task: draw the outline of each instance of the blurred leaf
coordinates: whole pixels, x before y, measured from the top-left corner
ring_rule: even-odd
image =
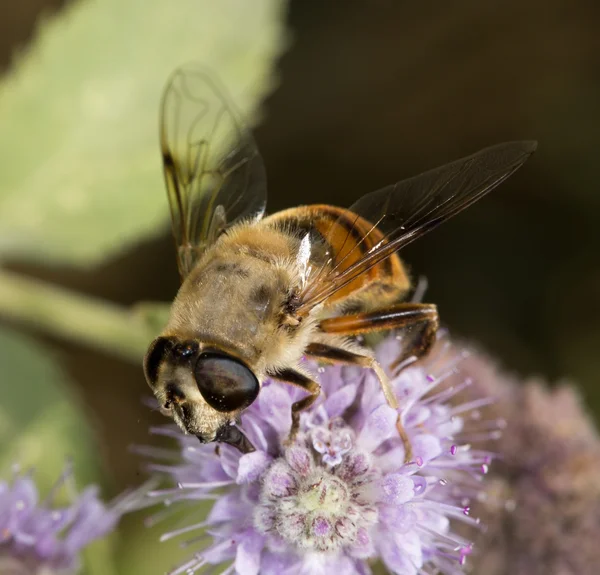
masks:
[[[284,46],[282,0],[220,0],[180,0],[174,4],[160,0],[86,0],[77,2],[41,26],[37,41],[0,85],[0,121],[4,130],[0,144],[3,167],[0,177],[0,255],[77,265],[95,264],[133,242],[161,231],[169,218],[158,144],[158,113],[160,96],[167,78],[178,65],[196,60],[217,72],[243,115],[251,118],[261,97],[271,88],[271,65]]]
[[[0,328],[0,387],[2,394],[0,405],[0,469],[3,476],[15,463],[24,469],[35,468],[34,477],[42,498],[61,475],[67,460],[73,461],[77,484],[81,489],[88,483],[97,481],[99,473],[98,452],[94,443],[92,429],[82,407],[72,393],[61,370],[48,352],[35,342],[5,328]],[[89,575],[109,575],[114,572],[113,559],[114,542],[110,538],[95,543],[85,551],[85,572]]]
[[[171,309],[171,303],[157,302],[141,302],[135,305],[134,310],[137,316],[141,318],[145,325],[147,325],[149,333],[158,333],[164,329],[168,321]]]
[[[114,555],[118,537],[115,533],[100,540],[95,541],[86,547],[83,552],[85,569],[83,571],[83,575],[112,575],[117,573],[115,564]]]
[[[2,392],[0,407],[0,469],[5,470],[13,463],[18,463],[23,467],[34,466],[36,470],[36,480],[42,488],[54,482],[64,468],[66,458],[71,458],[76,466],[78,478],[88,480],[95,478],[97,469],[93,455],[98,451],[93,449],[92,432],[83,410],[72,394],[59,367],[43,348],[27,338],[2,327],[0,331],[0,385]]]

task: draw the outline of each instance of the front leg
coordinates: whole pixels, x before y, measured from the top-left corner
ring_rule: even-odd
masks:
[[[355,365],[373,369],[380,383],[381,388],[388,404],[391,407],[397,412],[399,407],[398,403],[389,380],[385,372],[373,356],[363,355],[341,348],[335,347],[320,343],[313,343],[308,345],[305,351],[306,355],[318,360],[333,363],[340,363],[350,365]],[[412,447],[410,441],[402,423],[400,414],[398,412],[396,424],[396,427],[405,449],[405,463],[411,462],[413,457]]]
[[[300,413],[304,410],[312,406],[319,396],[321,389],[320,385],[302,373],[292,369],[287,369],[270,375],[271,377],[280,381],[294,385],[301,388],[310,394],[299,401],[293,403],[291,411],[292,419],[292,425],[288,439],[288,443],[293,442],[299,430],[300,418]]]

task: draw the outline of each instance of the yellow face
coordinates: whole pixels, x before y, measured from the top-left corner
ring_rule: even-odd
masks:
[[[197,436],[201,443],[216,441],[229,443],[246,453],[254,448],[234,425],[241,412],[256,399],[260,388],[257,378],[247,366],[232,356],[219,350],[209,348],[196,341],[180,341],[174,337],[159,337],[151,345],[144,361],[145,375],[161,406],[161,410],[172,417],[183,431]]]

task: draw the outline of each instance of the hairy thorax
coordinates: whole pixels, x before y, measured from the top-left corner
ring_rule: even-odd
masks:
[[[291,326],[286,323],[286,312],[290,299],[300,286],[295,256],[298,249],[298,238],[271,228],[241,225],[234,228],[218,240],[202,257],[184,282],[174,302],[166,333],[200,341],[208,346],[215,346],[241,359],[260,376],[266,375],[266,371],[289,366],[300,358],[313,324],[310,320],[301,325]]]

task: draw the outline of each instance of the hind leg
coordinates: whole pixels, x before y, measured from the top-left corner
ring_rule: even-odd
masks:
[[[406,302],[394,305],[387,308],[374,311],[339,316],[326,319],[320,322],[319,327],[322,332],[342,336],[350,336],[372,332],[396,329],[408,337],[400,356],[392,365],[392,369],[398,367],[403,361],[412,356],[419,358],[426,354],[435,342],[439,321],[437,307],[433,304],[422,304]]]

